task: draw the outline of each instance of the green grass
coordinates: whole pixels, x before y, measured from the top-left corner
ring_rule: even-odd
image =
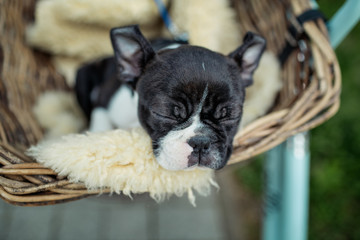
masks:
[[[311,151],[312,157],[311,161],[309,239],[332,239],[336,240],[349,239],[360,239],[359,219],[360,213],[360,115],[359,107],[360,99],[360,24],[358,24],[336,50],[342,73],[343,87],[342,86],[341,106],[337,115],[327,122],[312,131],[311,138]],[[321,8],[325,13],[329,12],[333,12],[333,2],[339,5],[338,1],[329,1],[328,4],[322,3]]]
[[[337,240],[360,239],[360,120],[360,24],[358,24],[336,50],[342,73],[343,84],[340,110],[332,119],[311,131],[310,145],[311,155],[310,190],[309,235],[309,240]],[[261,179],[263,166],[263,158],[258,158],[247,167],[238,170],[237,174],[246,188],[253,192],[255,196],[261,197],[263,183]],[[343,1],[330,0],[326,1],[318,1],[321,9],[329,17],[340,7]]]

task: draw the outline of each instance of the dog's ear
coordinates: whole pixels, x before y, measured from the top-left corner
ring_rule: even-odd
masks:
[[[131,84],[135,84],[137,78],[141,75],[146,64],[150,60],[155,56],[155,52],[152,48],[150,44],[142,34],[137,24],[132,26],[111,29],[110,34],[111,40],[115,55],[116,62],[119,73],[120,80],[127,82]]]
[[[250,86],[253,82],[253,74],[257,67],[259,63],[261,57],[265,49],[266,45],[266,40],[262,37],[258,35],[251,32],[248,32],[245,36],[242,45],[236,50],[229,54],[229,57],[233,58],[237,63],[240,68],[241,72],[241,79],[244,81],[245,87]]]

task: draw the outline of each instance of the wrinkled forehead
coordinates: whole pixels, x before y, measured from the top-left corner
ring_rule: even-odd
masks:
[[[198,74],[203,73],[203,75],[210,74],[215,74],[228,71],[228,66],[231,60],[231,59],[223,55],[204,48],[185,45],[187,46],[181,46],[175,49],[163,51],[158,54],[158,59],[157,63],[162,64],[167,64],[170,69],[176,73],[187,75],[190,74],[194,75]]]
[[[230,58],[203,48],[184,46],[176,49],[161,52],[147,67],[140,81],[141,88],[146,88],[147,92],[149,91],[148,86],[151,86],[153,92],[166,92],[166,95],[190,98],[199,102],[206,88],[207,88],[210,97],[222,96],[224,94],[229,96],[241,90],[241,86],[240,82],[237,78],[238,74],[238,69]]]
[[[182,81],[177,81],[168,88],[169,95],[173,97],[185,97],[192,100],[197,103],[204,102],[205,100],[210,98],[220,102],[221,101],[226,98],[226,99],[230,97],[235,93],[230,85],[224,81],[213,81],[201,79],[200,78],[193,81],[184,80]]]

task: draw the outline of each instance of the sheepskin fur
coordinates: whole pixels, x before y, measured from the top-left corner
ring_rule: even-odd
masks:
[[[69,92],[57,91],[49,91],[39,96],[37,102],[33,108],[34,115],[39,123],[46,131],[46,138],[52,138],[72,133],[77,133],[83,130],[85,130],[87,123],[84,115],[78,104],[74,94]]]
[[[265,52],[260,60],[259,67],[254,73],[254,80],[253,85],[246,89],[246,97],[244,103],[243,112],[243,116],[241,122],[241,127],[248,125],[251,122],[267,113],[267,112],[273,105],[277,94],[282,87],[282,83],[280,73],[280,64],[277,58],[273,54],[269,52]]]
[[[27,42],[34,47],[44,50],[55,55],[75,57],[82,61],[87,61],[113,54],[109,36],[109,32],[112,27],[141,23],[142,31],[146,37],[152,37],[159,36],[160,32],[159,27],[152,26],[160,21],[155,3],[151,0],[109,0],[95,1],[73,0],[39,0],[36,6],[35,15],[36,20],[34,25],[28,27],[27,32]]]
[[[168,31],[164,28],[154,0],[113,0],[95,1],[73,0],[41,0],[37,3],[35,15],[36,22],[28,27],[26,37],[28,44],[53,54],[53,61],[59,72],[66,76],[71,87],[74,83],[74,73],[81,64],[113,54],[108,31],[113,27],[123,26],[133,24],[139,24],[142,32],[148,39],[161,36],[169,36]],[[172,0],[170,11],[174,22],[180,29],[189,33],[189,44],[202,46],[226,54],[240,46],[242,36],[235,18],[235,12],[229,5],[228,0]],[[163,2],[168,5],[168,0]]]
[[[190,44],[204,47],[214,51],[222,53],[227,55],[238,47],[239,47],[242,42],[242,35],[240,31],[240,28],[236,20],[236,14],[233,8],[230,7],[229,0],[173,0],[171,3],[170,14],[175,24],[180,30],[188,33],[189,37],[189,42]]]
[[[92,133],[67,135],[60,138],[45,141],[29,149],[27,154],[32,157],[45,166],[51,168],[63,176],[67,176],[72,182],[84,182],[88,189],[95,189],[109,187],[111,191],[119,194],[122,193],[130,197],[132,193],[143,193],[148,192],[152,198],[157,201],[161,201],[173,194],[177,196],[181,196],[186,192],[191,203],[195,206],[195,197],[193,193],[193,188],[200,194],[205,196],[209,194],[212,186],[219,187],[214,180],[214,174],[213,170],[196,168],[190,170],[176,171],[172,171],[166,170],[159,166],[155,159],[152,151],[151,140],[142,128],[135,128],[130,131],[118,130],[100,133]]]

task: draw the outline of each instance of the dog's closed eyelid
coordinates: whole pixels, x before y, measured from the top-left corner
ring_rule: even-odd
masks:
[[[220,107],[213,113],[213,117],[218,120],[225,118],[231,115],[231,108],[227,107]]]
[[[183,119],[187,118],[187,113],[185,108],[181,106],[175,105],[173,108],[173,114],[176,118],[180,118]]]
[[[218,118],[225,118],[228,114],[229,111],[227,107],[222,107],[224,108],[221,108],[217,115],[218,115]]]
[[[155,111],[151,111],[152,114],[157,118],[159,118],[163,120],[174,121],[172,122],[177,122],[177,119],[174,117],[168,116],[164,113],[160,113]]]
[[[236,107],[230,106],[218,106],[216,110],[213,114],[213,118],[218,121],[221,122],[232,122],[237,121],[241,118],[242,114],[242,111]]]
[[[155,111],[150,111],[152,114],[158,117],[166,118],[165,114],[163,113],[162,113]]]

